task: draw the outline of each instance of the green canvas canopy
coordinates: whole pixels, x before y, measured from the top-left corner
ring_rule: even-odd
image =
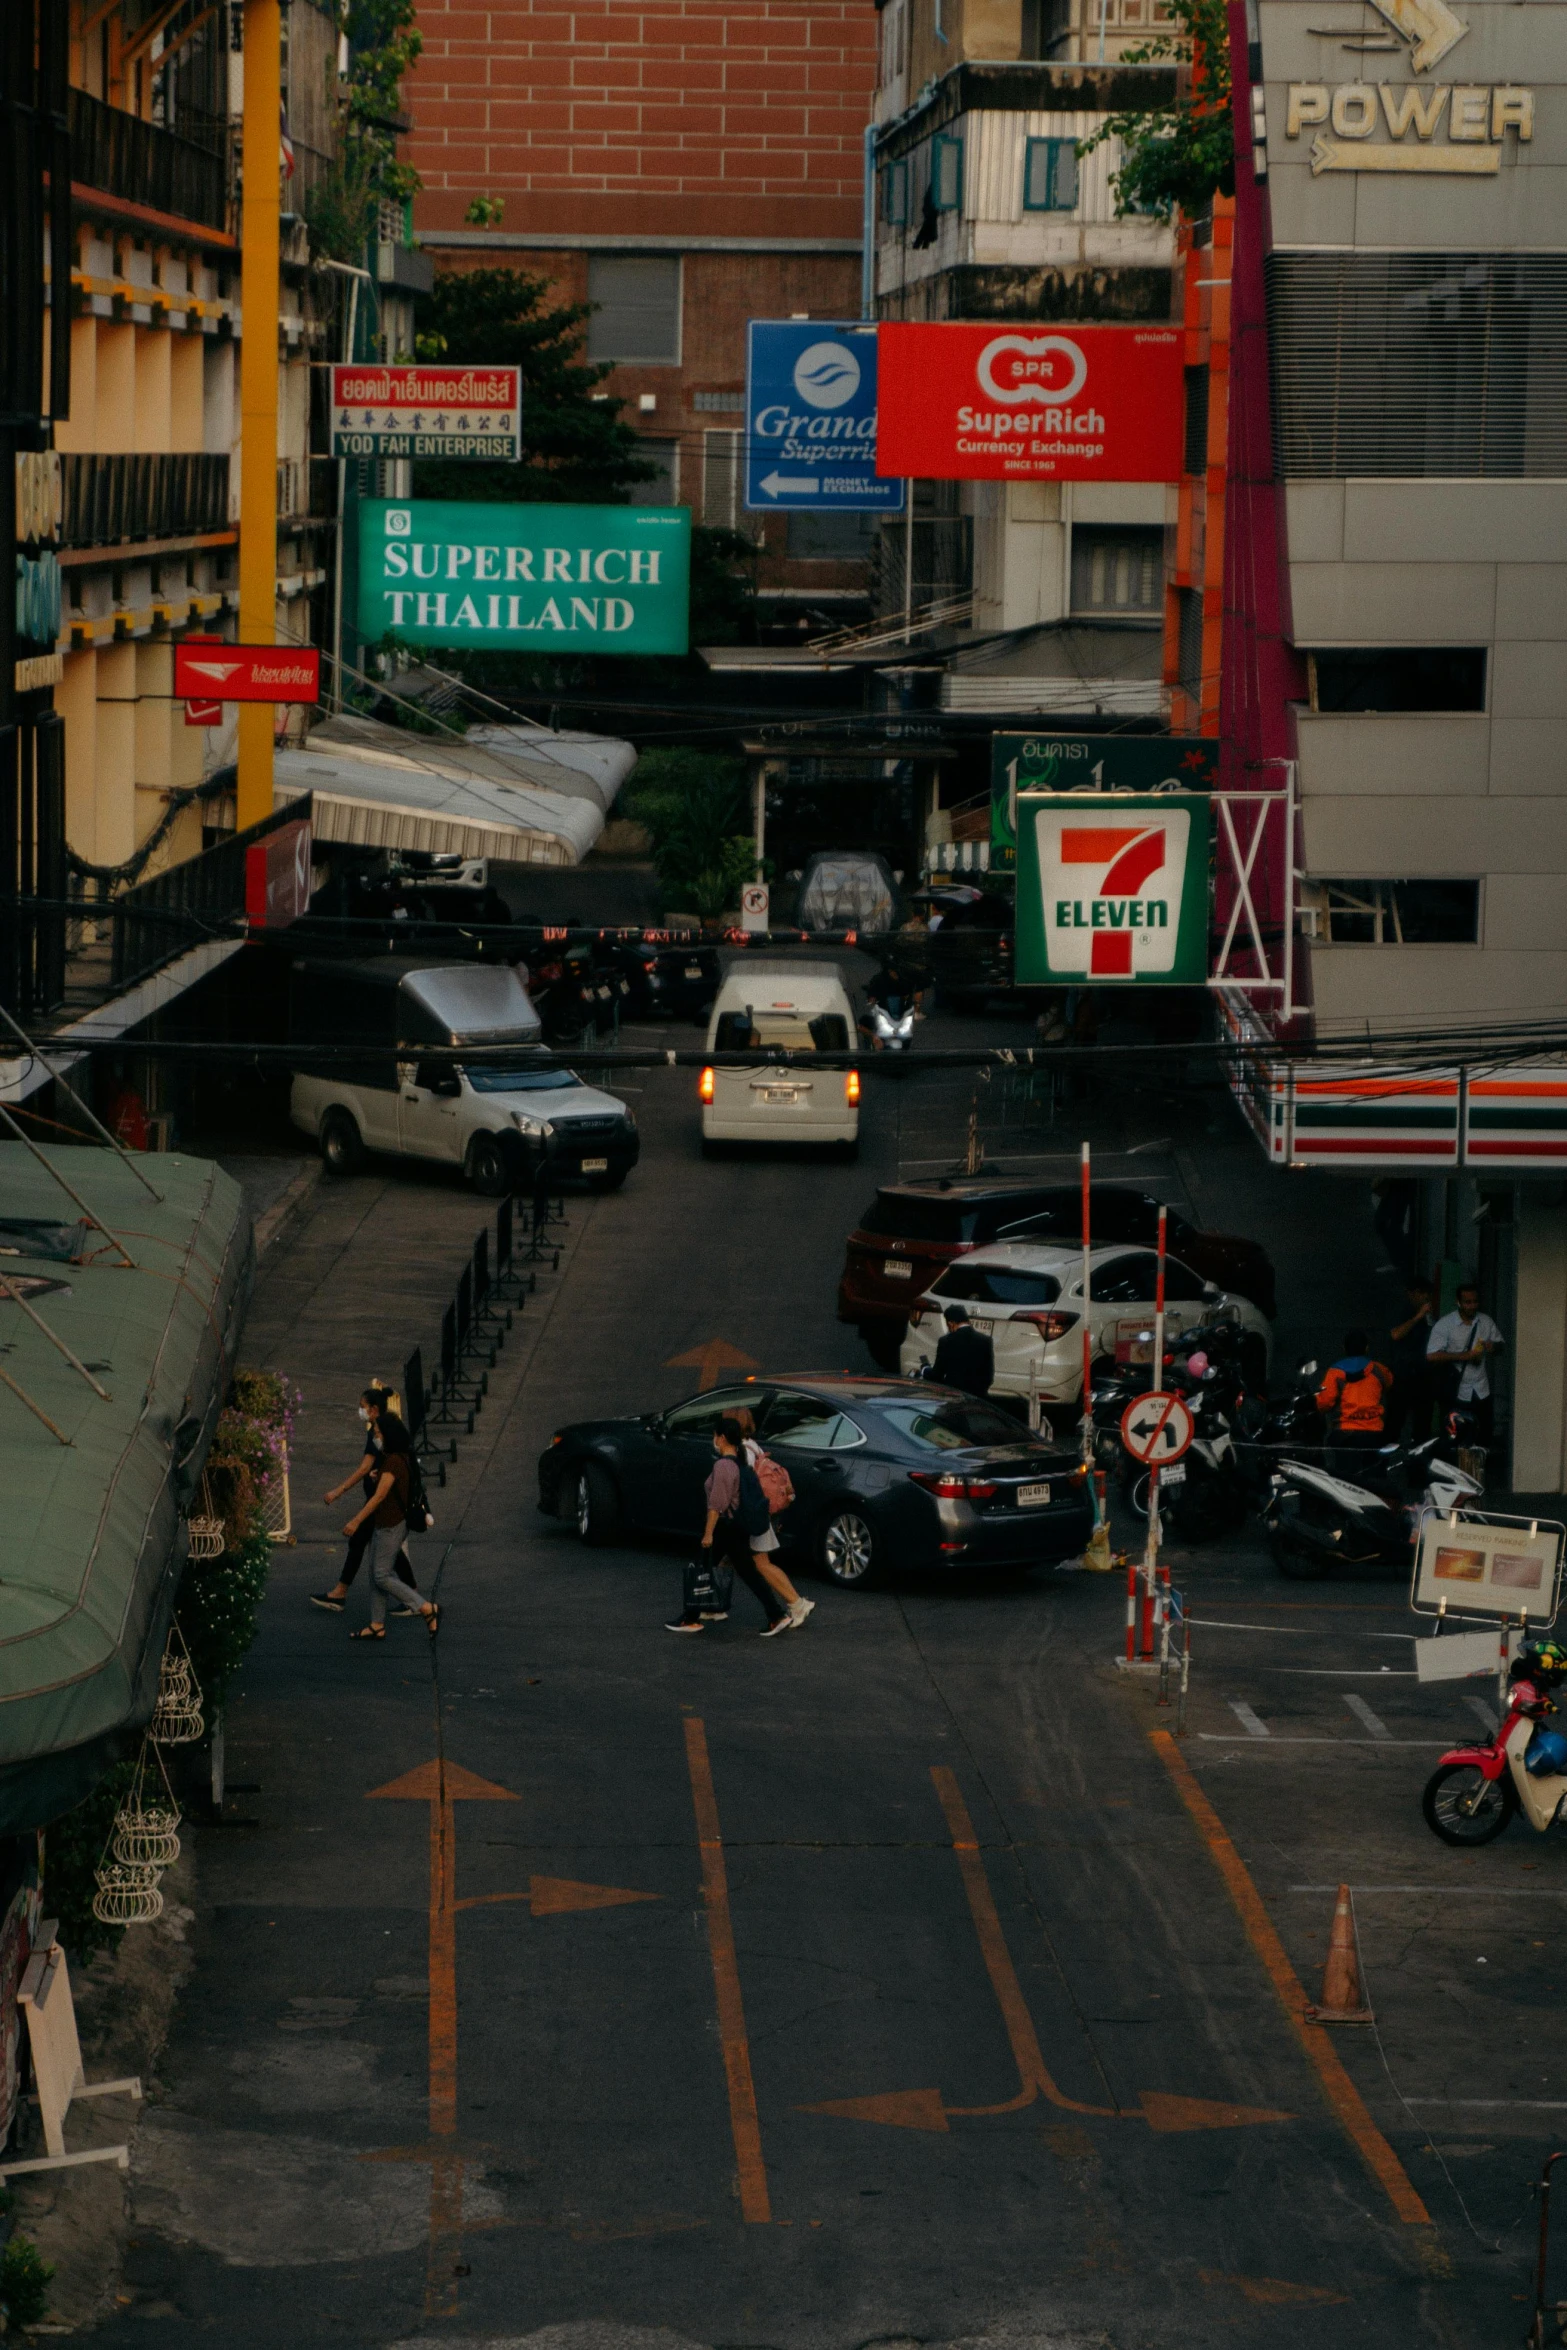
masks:
[[[46,1155],[91,1217],[21,1143],[0,1144],[0,1272],[108,1393],[105,1401],[13,1297],[0,1288],[0,1682],[0,1837],[42,1825],[80,1799],[149,1721],[186,1544],[184,1521],[227,1390],[254,1270],[252,1228],[239,1186],[211,1162],[159,1153],[141,1161],[160,1203],[109,1148],[51,1148]]]

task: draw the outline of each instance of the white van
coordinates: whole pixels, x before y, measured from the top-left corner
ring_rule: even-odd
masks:
[[[857,1070],[810,1068],[808,1060],[767,1061],[767,1050],[784,1048],[793,1056],[848,1052],[856,1042],[853,1006],[836,965],[829,962],[747,956],[731,967],[714,1002],[707,1040],[708,1052],[756,1052],[753,1066],[703,1069],[700,1082],[704,1155],[716,1155],[716,1147],[735,1142],[835,1143],[846,1158],[857,1154],[860,1081]]]
[[[329,1173],[347,1176],[362,1166],[368,1150],[457,1165],[480,1192],[494,1197],[528,1188],[543,1163],[553,1173],[583,1177],[593,1189],[617,1189],[640,1154],[635,1116],[624,1102],[543,1061],[539,1016],[517,974],[505,965],[424,966],[410,958],[388,956],[354,961],[313,958],[295,962],[290,975],[290,1036],[304,1063],[291,1080],[291,1122],[316,1138]],[[428,1046],[492,1048],[469,1063],[422,1058]],[[310,1064],[310,1045],[339,1048]]]

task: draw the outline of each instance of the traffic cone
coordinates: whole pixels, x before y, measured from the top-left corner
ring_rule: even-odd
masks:
[[[1374,2023],[1374,2013],[1364,2002],[1349,1885],[1341,1883],[1338,1891],[1323,1978],[1323,1993],[1320,2005],[1307,2005],[1307,2017],[1320,2023]]]
[[[1103,1472],[1093,1472],[1095,1491],[1095,1527],[1086,1548],[1082,1564],[1085,1570],[1100,1573],[1108,1573],[1113,1571],[1109,1539],[1109,1529],[1105,1501],[1105,1478]]]

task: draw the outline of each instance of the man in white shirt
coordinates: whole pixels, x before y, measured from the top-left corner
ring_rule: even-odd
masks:
[[[1470,1282],[1458,1288],[1456,1310],[1440,1318],[1432,1328],[1427,1345],[1427,1363],[1448,1368],[1456,1383],[1448,1394],[1473,1417],[1479,1442],[1487,1445],[1493,1436],[1494,1405],[1487,1358],[1506,1342],[1496,1322],[1480,1310],[1478,1288]]]

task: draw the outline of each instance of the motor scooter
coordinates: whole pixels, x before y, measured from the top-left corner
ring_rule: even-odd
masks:
[[[1536,1751],[1532,1769],[1528,1753],[1550,1704],[1539,1684],[1525,1677],[1514,1680],[1508,1692],[1508,1710],[1499,1729],[1489,1744],[1456,1748],[1444,1754],[1423,1792],[1422,1807],[1427,1824],[1441,1840],[1455,1846],[1478,1846],[1500,1836],[1520,1809],[1536,1832],[1544,1833],[1556,1819],[1567,1796],[1567,1772],[1550,1767],[1567,1743],[1555,1736],[1551,1743],[1557,1753]]]
[[[917,1014],[912,1006],[906,1010],[901,1010],[902,999],[893,999],[890,1008],[879,1003],[872,1004],[861,1026],[869,1034],[879,1051],[898,1054],[911,1048]]]
[[[1319,1464],[1283,1458],[1273,1472],[1261,1519],[1277,1571],[1287,1579],[1311,1579],[1332,1575],[1345,1565],[1381,1565],[1407,1571],[1425,1512],[1446,1516],[1482,1492],[1479,1483],[1442,1454],[1445,1437],[1434,1437],[1408,1449],[1395,1444],[1364,1456],[1372,1473],[1380,1473],[1383,1490],[1350,1481]],[[1419,1503],[1401,1500],[1396,1489],[1423,1471],[1427,1482]]]

